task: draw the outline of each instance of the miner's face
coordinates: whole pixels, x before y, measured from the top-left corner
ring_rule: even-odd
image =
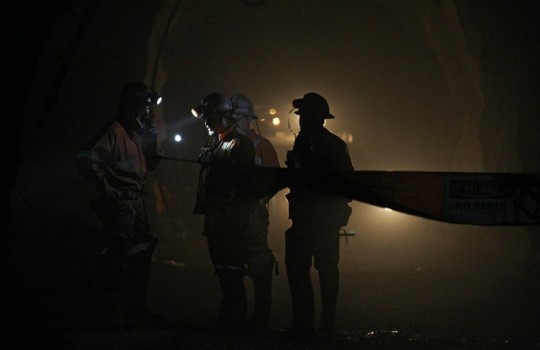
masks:
[[[205,118],[205,125],[207,129],[209,135],[212,136],[222,133],[225,129],[226,127],[223,116],[219,115],[212,115]]]

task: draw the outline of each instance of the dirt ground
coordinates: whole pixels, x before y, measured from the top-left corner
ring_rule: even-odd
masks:
[[[154,261],[148,306],[155,312],[166,316],[169,322],[158,328],[119,332],[85,327],[85,321],[91,313],[87,306],[92,298],[91,288],[96,277],[93,272],[95,253],[91,245],[60,240],[48,245],[29,240],[23,245],[14,245],[3,282],[5,327],[3,335],[4,349],[48,348],[85,349],[389,349],[540,349],[538,281],[538,270],[523,268],[520,273],[509,274],[502,264],[497,271],[493,264],[471,267],[466,273],[461,269],[398,269],[376,270],[343,268],[335,338],[331,339],[315,338],[301,339],[288,337],[285,331],[290,321],[290,300],[284,266],[274,281],[274,303],[270,331],[258,334],[246,333],[231,334],[211,332],[205,326],[215,315],[219,298],[218,284],[208,263],[189,261],[175,266],[159,261]],[[193,256],[204,255],[205,246],[203,240],[191,247]],[[317,274],[313,273],[314,283],[317,287]],[[248,293],[252,288],[247,281]]]

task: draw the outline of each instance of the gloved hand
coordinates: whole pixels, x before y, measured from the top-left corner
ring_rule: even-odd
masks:
[[[157,147],[158,134],[156,130],[152,128],[152,129],[146,131],[146,133],[140,135],[141,142],[140,142],[143,149],[146,153],[150,154],[154,153]]]
[[[202,149],[198,156],[198,162],[202,164],[206,164],[210,163],[211,156],[212,154],[210,150],[211,149],[206,147]]]
[[[138,135],[144,136],[148,134],[157,134],[153,120],[154,119],[146,118],[143,120],[143,124],[141,128],[138,133],[140,134]]]

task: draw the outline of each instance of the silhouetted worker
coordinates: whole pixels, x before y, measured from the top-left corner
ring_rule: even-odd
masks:
[[[192,111],[199,118],[203,118],[209,134],[214,140],[198,155],[201,166],[196,205],[193,213],[204,214],[204,234],[207,239],[210,257],[220,284],[222,297],[216,326],[217,330],[238,330],[246,327],[247,311],[247,300],[244,282],[245,265],[248,261],[246,234],[255,205],[251,195],[251,184],[254,180],[255,156],[254,146],[248,137],[239,132],[232,114],[233,108],[229,98],[219,93],[212,93],[204,98],[201,104]]]
[[[252,278],[254,291],[254,310],[250,322],[250,327],[254,329],[268,329],[272,300],[272,281],[274,268],[276,261],[271,249],[268,245],[268,232],[269,220],[268,203],[272,195],[259,199],[253,212],[247,232],[247,251],[248,255],[247,270],[247,275]],[[253,104],[245,95],[235,94],[231,98],[233,109],[233,117],[236,121],[237,128],[252,141],[255,148],[255,166],[279,168],[279,163],[277,153],[270,141],[257,133],[250,127],[252,119],[259,119],[254,112]]]
[[[151,258],[157,243],[157,238],[151,234],[149,222],[142,197],[148,172],[154,170],[158,164],[157,134],[152,123],[152,107],[159,103],[161,99],[154,90],[142,83],[135,82],[124,85],[119,97],[119,110],[117,119],[95,137],[86,148],[77,155],[76,161],[80,173],[96,184],[100,196],[91,204],[104,226],[104,250],[102,251],[104,280],[101,292],[106,294],[109,317],[112,326],[121,329],[142,327],[157,319],[146,307],[147,288],[151,267]]]
[[[314,293],[310,273],[312,258],[319,275],[321,296],[321,322],[318,330],[325,335],[331,335],[333,331],[337,301],[339,277],[338,265],[339,257],[339,230],[347,224],[351,211],[349,205],[350,199],[334,196],[308,188],[304,183],[297,183],[290,185],[290,192],[287,196],[289,204],[289,217],[292,221],[292,225],[286,232],[286,267],[292,299],[293,311],[293,318],[290,330],[290,334],[308,335],[313,331],[314,315]],[[317,93],[309,92],[302,98],[293,100],[293,107],[297,109],[295,113],[299,115],[300,131],[294,143],[293,150],[288,152],[286,164],[290,168],[300,169],[308,173],[313,171],[324,172],[346,172],[354,170],[346,143],[323,127],[325,119],[335,118],[330,113],[327,101]]]

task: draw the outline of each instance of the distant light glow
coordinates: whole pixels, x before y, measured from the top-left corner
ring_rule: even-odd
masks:
[[[278,111],[274,108],[270,108],[269,110],[269,114],[271,115],[275,115],[277,112]]]
[[[175,134],[174,137],[174,141],[177,142],[181,142],[182,140],[182,138],[180,134]]]
[[[341,139],[348,143],[353,143],[353,134],[349,132],[340,132],[339,135]]]
[[[158,106],[162,101],[162,97],[158,97],[156,103]]]
[[[277,126],[278,125],[280,124],[280,119],[278,117],[274,117],[272,120],[273,125]]]

